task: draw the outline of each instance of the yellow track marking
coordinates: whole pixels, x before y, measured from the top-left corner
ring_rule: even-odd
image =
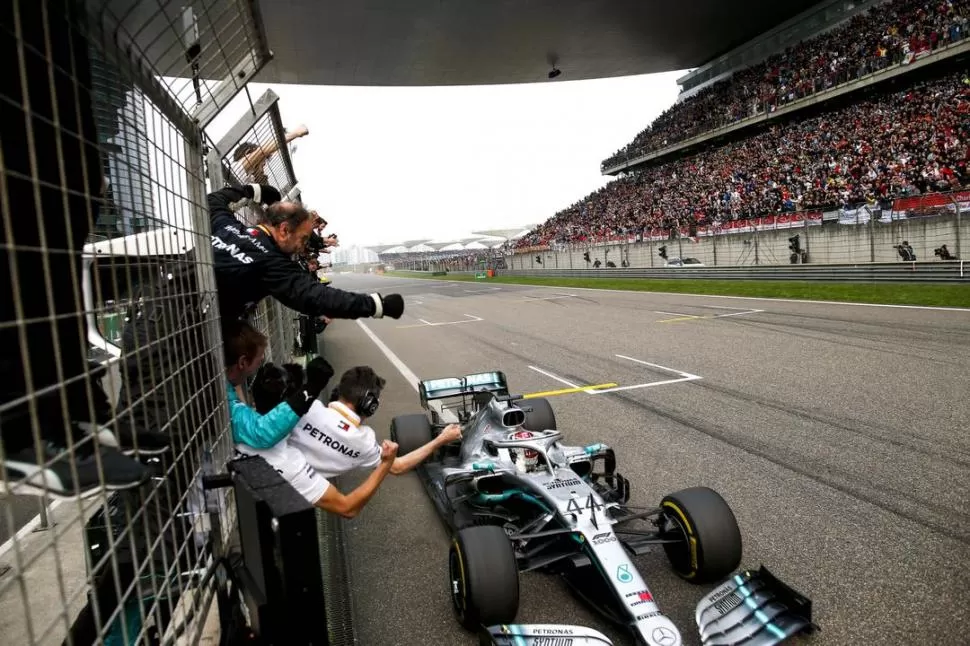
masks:
[[[606,388],[617,387],[617,383],[605,383],[607,384],[590,385],[550,391],[539,392],[528,394],[523,396],[524,399],[553,396],[581,392],[589,390],[602,389]]]

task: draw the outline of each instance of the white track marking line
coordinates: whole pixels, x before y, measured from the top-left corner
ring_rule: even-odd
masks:
[[[552,373],[535,366],[529,365],[528,368],[551,378],[571,388],[582,389],[577,392],[583,392],[589,394],[594,394],[598,392],[603,392],[607,390],[615,390],[618,388],[604,389],[584,388]]]
[[[744,310],[747,308],[732,307],[728,306],[710,305],[703,305],[702,307],[714,309],[718,309],[739,310]]]
[[[624,359],[645,365],[651,367],[681,375],[683,377],[688,377],[694,379],[701,379],[701,377],[687,372],[644,361],[624,355],[616,354],[615,356],[619,358]]]
[[[622,386],[591,391],[584,391],[589,394],[594,395],[622,391],[646,388],[678,383],[700,380],[702,377],[692,376],[681,378],[626,386]]]
[[[574,388],[578,388],[577,384],[571,382],[565,379],[537,367],[529,365],[528,368],[539,373],[551,378],[569,387]]]
[[[417,319],[422,323],[420,325],[416,324],[396,326],[397,329],[404,329],[426,327],[430,327],[459,324],[483,321],[485,319],[469,314],[462,314],[468,319],[455,321],[431,322],[421,318]]]
[[[420,380],[414,372],[359,318],[355,321],[390,362],[395,367],[414,390],[418,393],[418,385]],[[456,422],[459,420],[452,410],[442,408],[439,400],[432,400],[427,404],[435,409],[441,419],[447,422]]]
[[[756,309],[754,310],[743,311],[731,313],[718,315],[717,315],[712,318],[720,318],[738,316],[764,312],[765,310]]]
[[[378,348],[411,386],[418,393],[418,383],[420,380],[414,372],[391,350],[362,320],[358,319],[355,321]]]
[[[691,298],[710,298],[736,300],[749,300],[773,302],[785,302],[811,304],[816,305],[820,304],[846,306],[853,306],[940,311],[948,311],[970,313],[970,308],[889,304],[863,303],[818,300],[736,296],[722,295],[711,295],[675,292],[662,292],[572,287],[573,291],[584,291],[614,293],[632,295],[644,295],[679,296]],[[516,283],[517,286],[550,289],[558,289],[562,287],[548,285],[521,283]],[[430,279],[412,279],[428,282]]]
[[[561,299],[571,298],[575,298],[575,295],[569,294],[561,294],[548,297],[528,297],[516,300],[515,302],[526,302],[547,301]]]
[[[652,363],[624,355],[616,354],[614,356],[657,369],[662,370],[680,375],[679,378],[610,388],[591,391],[584,391],[592,395],[653,387],[665,385],[700,380],[702,377],[683,371]]]
[[[665,311],[654,311],[654,313],[681,317],[696,318],[704,318],[700,315],[694,315],[690,314],[680,313]]]

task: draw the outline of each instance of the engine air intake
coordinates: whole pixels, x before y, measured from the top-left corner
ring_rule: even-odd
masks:
[[[502,422],[504,426],[511,428],[521,426],[525,421],[525,413],[519,409],[509,409],[503,412]]]

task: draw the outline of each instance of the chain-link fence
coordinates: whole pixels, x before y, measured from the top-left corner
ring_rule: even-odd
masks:
[[[970,237],[970,190],[948,193],[935,193],[857,205],[835,210],[774,214],[758,218],[705,222],[689,227],[647,229],[614,234],[600,239],[562,244],[554,243],[516,249],[508,264],[510,269],[588,269],[811,264],[839,264],[913,262],[943,262],[961,260],[962,247]]]
[[[211,189],[216,190],[226,185],[237,186],[252,183],[266,184],[278,187],[283,194],[293,200],[300,201],[300,194],[288,146],[298,133],[284,131],[278,104],[279,97],[269,89],[253,103],[247,89],[248,110],[219,141],[210,143],[208,157]],[[300,336],[300,315],[274,299],[264,299],[259,305],[253,317],[254,325],[270,338],[266,360],[284,362],[294,355]],[[237,211],[237,217],[250,226],[258,225],[258,214],[254,207],[244,206]]]
[[[206,206],[203,127],[230,102],[270,57],[255,4],[244,0],[197,0],[189,5],[165,0],[120,3],[107,0],[9,0],[0,10],[4,60],[15,76],[0,89],[3,130],[0,195],[4,223],[0,247],[6,275],[0,282],[0,508],[0,633],[8,644],[168,644],[197,641],[215,594],[215,560],[234,529],[235,517],[232,495],[202,491],[202,476],[222,470],[232,451]],[[278,357],[286,357],[294,333],[280,310],[262,322]]]

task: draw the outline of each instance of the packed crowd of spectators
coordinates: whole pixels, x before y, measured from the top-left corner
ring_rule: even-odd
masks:
[[[606,167],[691,139],[704,133],[783,106],[797,100],[894,65],[904,64],[967,37],[970,17],[970,0],[888,0],[832,30],[788,48],[762,62],[719,81],[676,104],[660,116],[631,143],[602,163]]]
[[[379,254],[380,262],[404,268],[412,267],[424,269],[434,268],[447,271],[470,271],[484,267],[501,269],[505,267],[505,257],[513,247],[509,244],[496,249],[476,250],[466,250],[442,252]]]
[[[907,89],[873,97],[818,116],[773,127],[750,138],[621,177],[555,215],[519,241],[517,247],[588,241],[619,235],[636,235],[650,229],[699,226],[783,212],[829,209],[899,196],[954,190],[970,184],[967,165],[970,154],[970,69],[941,78],[916,82]]]

